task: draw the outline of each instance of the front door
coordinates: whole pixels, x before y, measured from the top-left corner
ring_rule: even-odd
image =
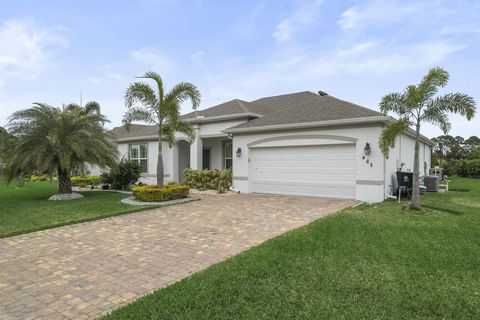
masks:
[[[203,149],[202,158],[202,169],[206,170],[210,169],[210,162],[211,164],[210,157],[210,149]]]

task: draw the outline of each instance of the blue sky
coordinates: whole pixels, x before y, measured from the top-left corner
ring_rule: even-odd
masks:
[[[79,102],[80,90],[84,101],[97,100],[112,123],[111,127],[119,125],[124,112],[123,93],[128,84],[148,69],[162,73],[166,87],[180,81],[189,81],[198,86],[202,94],[202,109],[235,98],[251,100],[265,96],[309,90],[314,91],[323,90],[334,96],[376,109],[382,96],[388,92],[401,90],[408,84],[418,82],[430,67],[441,66],[452,74],[445,92],[459,91],[471,94],[480,104],[480,1],[280,1],[205,1],[142,0],[134,1],[0,1],[0,125],[5,125],[12,111],[29,107],[33,101],[45,102],[59,107],[62,103]],[[453,135],[480,135],[480,114],[471,123],[452,115]],[[425,126],[423,132],[431,137],[442,133],[436,128]],[[190,111],[191,106],[187,104],[183,106],[184,113]]]

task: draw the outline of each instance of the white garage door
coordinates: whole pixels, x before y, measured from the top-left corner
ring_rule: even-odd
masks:
[[[263,193],[341,198],[355,199],[355,147],[352,143],[343,145],[301,146],[252,148],[250,152],[251,178],[251,192]]]

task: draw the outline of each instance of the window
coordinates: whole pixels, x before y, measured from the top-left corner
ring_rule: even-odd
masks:
[[[227,169],[232,167],[232,163],[233,147],[232,142],[226,142],[224,145],[224,167]]]
[[[134,162],[138,164],[140,168],[142,173],[144,173],[148,172],[147,160],[148,158],[148,148],[147,144],[139,144],[135,145],[130,145],[129,156],[130,161]]]

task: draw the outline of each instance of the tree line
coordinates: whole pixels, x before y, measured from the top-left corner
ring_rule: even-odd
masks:
[[[446,161],[459,160],[465,159],[468,160],[480,159],[480,138],[477,136],[473,136],[466,138],[460,136],[440,135],[440,136],[430,139],[435,143],[432,158],[433,165],[443,166]]]

